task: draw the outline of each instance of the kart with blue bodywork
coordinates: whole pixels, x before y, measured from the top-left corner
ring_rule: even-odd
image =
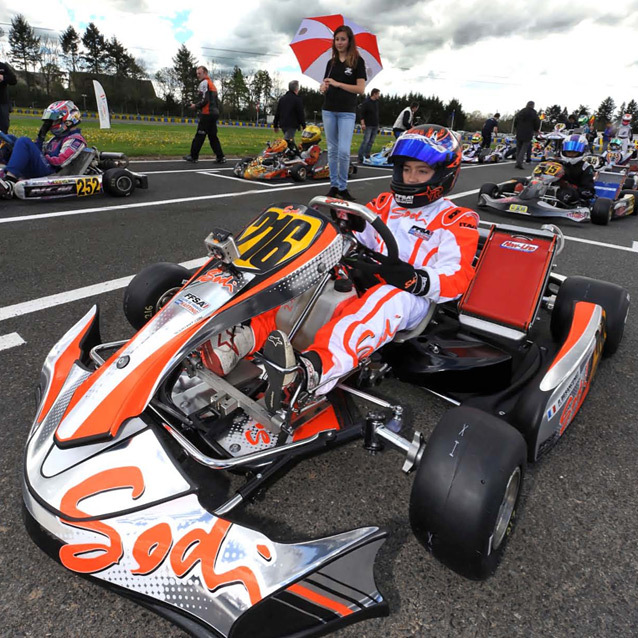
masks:
[[[613,219],[638,214],[638,199],[637,180],[625,170],[613,171],[598,170],[595,175],[595,198],[574,204],[567,204],[558,197],[559,188],[565,172],[561,163],[546,160],[535,167],[530,178],[514,178],[500,185],[493,183],[482,184],[478,197],[478,208],[488,209],[511,214],[543,218],[561,218],[576,222],[590,222],[600,225],[606,225]]]
[[[25,200],[44,200],[98,195],[102,193],[117,197],[129,197],[137,188],[148,189],[148,176],[128,170],[129,159],[125,154],[114,152],[101,152],[93,147],[86,147],[68,164],[53,174],[43,177],[21,179],[14,184],[13,196]],[[0,131],[0,154],[6,162],[10,156],[13,139]]]
[[[363,161],[363,165],[371,166],[392,168],[392,164],[387,161],[394,147],[394,141],[384,145],[380,152],[378,152],[370,155],[370,157],[364,157]]]
[[[66,568],[131,598],[197,636],[245,638],[323,635],[353,622],[389,613],[387,603],[375,584],[372,564],[388,533],[373,525],[312,540],[276,540],[237,519],[243,503],[301,459],[358,439],[365,450],[379,452],[385,447],[398,452],[404,473],[414,473],[409,512],[411,529],[429,553],[464,576],[480,580],[495,572],[514,526],[527,463],[537,460],[557,443],[579,411],[603,355],[612,355],[621,343],[630,298],[620,286],[581,277],[564,278],[554,271],[554,261],[564,244],[560,230],[493,226],[481,231],[474,279],[461,301],[431,307],[430,313],[411,331],[396,334],[392,342],[367,356],[326,395],[298,389],[275,414],[262,401],[266,383],[264,351],[256,351],[222,379],[203,364],[200,348],[217,334],[277,307],[277,322],[298,350],[304,349],[345,299],[362,291],[359,259],[369,266],[382,258],[358,244],[353,228],[369,222],[387,245],[387,259],[398,259],[396,241],[381,219],[363,205],[318,196],[307,205],[285,203],[268,207],[236,238],[228,231],[214,230],[207,239],[208,256],[195,272],[167,262],[146,267],[128,284],[123,311],[136,332],[132,338],[104,343],[100,336],[98,307],[92,307],[53,347],[45,361],[37,394],[37,409],[26,444],[23,490],[26,526],[37,545]],[[452,405],[428,437],[403,423],[403,406],[372,389],[390,373],[437,395]],[[447,214],[476,227],[477,215],[462,208]],[[376,499],[384,493],[370,485]]]

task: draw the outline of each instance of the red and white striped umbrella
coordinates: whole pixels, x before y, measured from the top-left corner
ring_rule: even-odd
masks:
[[[383,69],[377,43],[377,39],[375,35],[340,14],[325,16],[304,18],[293,40],[290,44],[304,74],[319,82],[323,81],[327,63],[331,59],[333,38],[334,31],[341,25],[350,26],[355,36],[355,40],[359,53],[365,61],[367,79],[365,83],[369,82]]]

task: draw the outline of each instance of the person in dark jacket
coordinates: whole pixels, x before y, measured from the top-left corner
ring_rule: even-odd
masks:
[[[516,131],[517,151],[515,168],[524,169],[523,160],[531,143],[532,137],[540,132],[540,119],[534,107],[534,101],[529,101],[526,106],[517,113],[514,120],[514,127]]]
[[[9,117],[10,109],[9,93],[7,87],[10,85],[16,85],[17,81],[17,78],[11,66],[4,62],[0,62],[0,131],[8,134],[10,121]]]
[[[191,162],[197,162],[200,151],[207,136],[208,136],[211,147],[216,156],[217,163],[225,163],[225,157],[217,133],[217,123],[219,115],[218,92],[205,66],[199,66],[196,70],[197,78],[200,82],[198,88],[199,102],[191,103],[189,108],[200,111],[197,130],[192,142],[190,154],[182,159]]]
[[[358,151],[358,162],[363,164],[364,158],[369,158],[371,149],[379,129],[379,117],[378,100],[380,96],[380,89],[374,88],[371,92],[369,98],[362,103],[360,111],[360,124],[363,135],[363,140]]]
[[[302,99],[298,94],[299,90],[299,82],[295,80],[289,83],[288,87],[288,91],[278,102],[274,118],[273,125],[275,132],[281,127],[285,139],[289,141],[294,140],[295,132],[302,129],[306,126],[303,104]]]
[[[500,117],[500,113],[495,113],[493,117],[487,119],[484,124],[481,133],[483,138],[482,147],[487,149],[491,148],[492,139],[492,135],[498,133],[498,121]]]

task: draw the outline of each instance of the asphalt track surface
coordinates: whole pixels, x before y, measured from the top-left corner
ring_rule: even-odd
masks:
[[[246,506],[240,515],[276,540],[306,540],[361,526],[378,525],[390,533],[375,566],[376,583],[390,604],[391,616],[358,623],[335,634],[343,637],[474,636],[631,636],[638,626],[637,467],[638,442],[636,356],[638,337],[635,310],[631,310],[622,346],[614,357],[604,360],[581,412],[552,453],[528,470],[519,520],[496,576],[482,583],[463,579],[428,556],[411,534],[407,516],[412,477],[401,473],[402,457],[391,449],[372,457],[356,442],[300,464],[267,491],[264,498]],[[33,392],[45,356],[53,344],[96,301],[101,306],[103,339],[116,340],[132,334],[121,312],[122,280],[155,261],[183,262],[204,257],[203,239],[214,225],[238,231],[266,205],[278,201],[303,202],[328,190],[326,183],[265,185],[233,179],[230,166],[219,168],[214,163],[148,162],[132,164],[132,169],[148,172],[150,188],[123,200],[103,197],[57,202],[0,202],[0,334],[2,442],[0,446],[0,636],[108,637],[184,636],[183,632],[156,615],[63,569],[43,554],[30,540],[21,521],[21,481],[23,446],[34,414]],[[566,275],[582,274],[619,283],[638,299],[638,219],[631,217],[604,227],[559,223],[568,239],[557,270]],[[405,436],[414,428],[428,434],[448,406],[423,391],[389,379],[379,392],[406,405],[413,416]],[[516,172],[511,164],[463,168],[455,190],[458,204],[473,206],[481,183],[503,181]],[[389,186],[389,172],[364,167],[349,188],[362,203]],[[482,219],[538,227],[532,220],[481,213]],[[91,285],[83,297],[76,291]]]

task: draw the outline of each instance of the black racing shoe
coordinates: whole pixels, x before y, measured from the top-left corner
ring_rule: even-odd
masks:
[[[219,164],[225,164],[226,162],[226,158],[223,156],[216,158],[216,163]]]
[[[347,189],[346,189],[342,191],[339,191],[337,195],[340,199],[353,202],[357,199],[351,195]]]
[[[5,178],[0,178],[0,199],[12,199],[14,192],[14,182],[9,179]]]
[[[337,187],[331,186],[326,196],[329,197],[337,197],[339,192],[339,190]]]
[[[196,163],[198,162],[198,158],[193,158],[190,154],[183,157],[183,160],[188,161],[186,162]]]
[[[271,412],[276,412],[281,408],[285,390],[290,390],[289,386],[300,377],[297,371],[284,373],[283,369],[291,368],[297,365],[293,348],[286,334],[279,330],[273,330],[266,340],[263,350],[263,354],[268,383],[264,398],[266,408]]]

